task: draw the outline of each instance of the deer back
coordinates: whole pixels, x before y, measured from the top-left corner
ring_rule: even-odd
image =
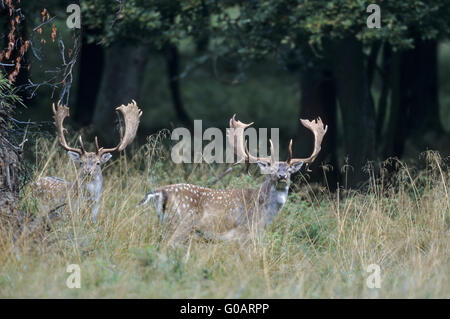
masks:
[[[172,222],[176,224],[190,223],[197,231],[204,232],[208,232],[223,233],[231,230],[239,226],[243,226],[254,220],[259,205],[258,196],[258,190],[252,189],[234,189],[228,190],[207,188],[189,184],[174,184],[162,187],[148,193],[145,198],[141,201],[141,205],[152,202],[157,213],[161,220]]]
[[[74,184],[59,178],[51,176],[47,176],[37,179],[32,185],[32,193],[33,197],[39,199],[41,203],[49,210],[53,209],[65,203],[68,197],[74,196],[77,189]]]

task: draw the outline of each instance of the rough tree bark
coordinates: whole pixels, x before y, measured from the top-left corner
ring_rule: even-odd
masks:
[[[99,136],[101,141],[110,145],[117,141],[117,136],[111,133],[116,119],[115,108],[122,104],[129,103],[133,99],[139,103],[140,92],[141,85],[149,55],[149,46],[145,45],[138,45],[134,46],[122,43],[117,43],[106,49],[103,73],[93,118],[93,123],[96,131]]]
[[[19,149],[9,137],[10,109],[5,107],[3,103],[0,103],[0,216],[2,220],[6,219],[9,220],[16,217],[18,212],[18,207],[19,179],[21,154]]]
[[[331,59],[333,66],[334,76],[336,80],[336,90],[340,109],[342,114],[344,130],[344,136],[345,152],[348,157],[348,163],[352,168],[347,171],[346,184],[351,187],[356,187],[367,180],[367,176],[363,169],[368,160],[375,160],[375,126],[376,124],[374,107],[370,97],[368,82],[365,65],[365,59],[362,48],[362,44],[355,38],[347,38],[331,43],[332,53]]]

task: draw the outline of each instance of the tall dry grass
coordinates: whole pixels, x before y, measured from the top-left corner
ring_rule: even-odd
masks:
[[[341,190],[332,194],[325,189],[313,188],[304,183],[290,193],[286,206],[261,238],[245,246],[232,242],[209,243],[195,240],[176,248],[168,248],[165,228],[158,221],[152,208],[137,209],[136,205],[149,189],[168,183],[187,182],[203,185],[224,170],[223,166],[172,164],[158,136],[150,139],[145,147],[131,152],[132,157],[120,156],[103,168],[104,186],[98,223],[91,224],[88,213],[76,210],[69,216],[51,223],[49,230],[40,232],[39,236],[20,236],[15,238],[3,229],[0,238],[0,297],[157,298],[266,298],[450,298],[450,235],[449,170],[437,153],[428,152],[422,160],[427,165],[421,170],[413,169],[397,160],[398,174],[388,181],[383,177],[376,179],[369,167],[370,181],[364,191],[352,192]],[[34,176],[52,175],[71,180],[76,177],[76,168],[55,142],[40,140],[37,144]],[[233,172],[221,181],[223,187],[257,186],[265,177],[251,177]],[[82,289],[69,289],[66,285],[68,264],[80,264]],[[369,289],[365,280],[371,274],[366,271],[369,264],[378,264],[381,269],[381,289]],[[31,216],[41,216],[36,199],[30,197],[29,189],[25,188],[22,195],[22,207]]]

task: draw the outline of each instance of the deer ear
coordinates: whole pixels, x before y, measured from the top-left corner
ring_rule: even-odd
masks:
[[[101,160],[100,158],[102,164],[106,163],[112,156],[110,153],[104,153],[103,155],[102,153]]]
[[[289,172],[292,174],[293,173],[295,173],[301,169],[304,163],[305,162],[298,162],[291,164],[289,168]]]
[[[260,169],[262,175],[263,174],[270,174],[270,163],[263,161],[257,161],[257,163]]]
[[[71,160],[78,163],[81,162],[80,156],[81,155],[77,153],[72,151],[68,151],[67,153]]]

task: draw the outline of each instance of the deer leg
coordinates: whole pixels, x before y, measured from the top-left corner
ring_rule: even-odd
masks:
[[[194,231],[194,227],[197,223],[195,216],[192,212],[188,212],[177,222],[174,221],[174,230],[172,235],[169,240],[169,245],[174,246],[185,242]]]
[[[99,206],[99,202],[97,200],[94,204],[93,209],[92,207],[91,218],[93,223],[96,223],[97,222],[97,218]]]

